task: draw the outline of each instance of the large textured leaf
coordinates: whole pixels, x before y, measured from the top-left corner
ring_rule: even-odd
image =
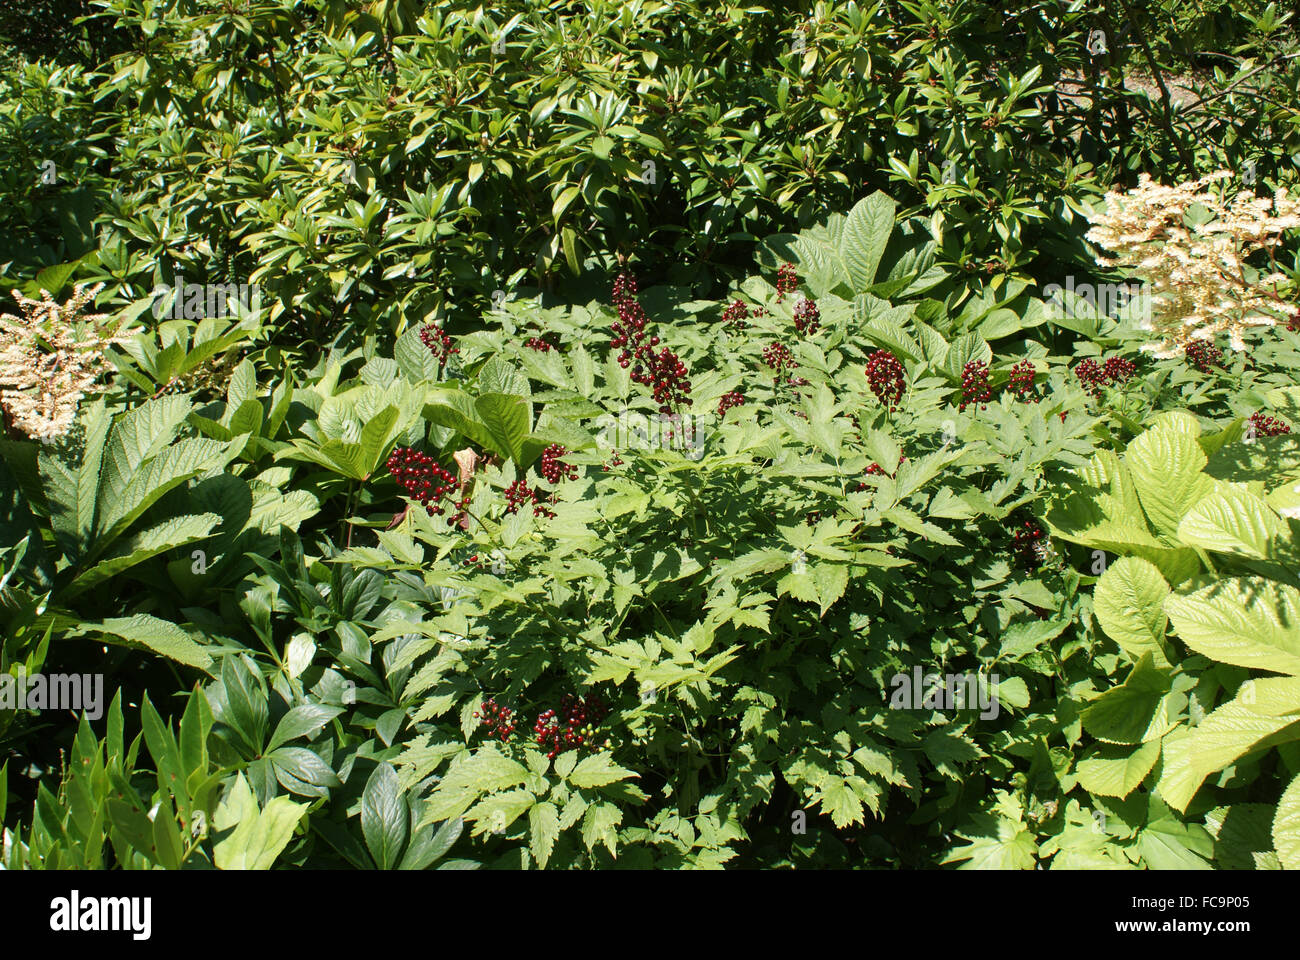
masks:
[[[437,381],[439,376],[439,361],[420,338],[420,328],[412,327],[397,340],[394,350],[394,358],[401,373],[412,383],[420,383],[426,381]]]
[[[462,391],[451,389],[430,390],[424,410],[424,416],[435,424],[451,428],[480,447],[492,449],[496,442],[492,432],[482,423],[473,398]]]
[[[211,658],[200,644],[195,642],[191,635],[175,624],[146,614],[137,614],[131,617],[107,619],[100,623],[87,624],[77,629],[75,634],[88,635],[103,634],[118,638],[130,645],[142,646],[154,652],[187,665],[205,669],[212,664]]]
[[[39,457],[39,468],[44,484],[44,492],[51,515],[51,523],[60,547],[74,563],[79,562],[92,543],[95,526],[101,466],[105,446],[112,419],[107,413],[104,401],[100,398],[82,414],[85,425],[84,447],[80,463],[68,463],[50,448],[42,448]]]
[[[1202,472],[1207,460],[1195,437],[1185,432],[1167,426],[1149,429],[1127,447],[1126,463],[1134,480],[1142,507],[1156,533],[1172,544],[1176,543],[1179,524],[1191,507],[1213,490],[1213,482]]]
[[[1285,869],[1300,870],[1300,775],[1290,783],[1279,801],[1272,825],[1272,834],[1274,846],[1281,864]]]
[[[193,477],[224,466],[230,459],[229,444],[202,438],[191,438],[178,441],[144,464],[130,480],[119,496],[101,506],[99,526],[102,532],[96,546],[96,552],[102,551],[150,506],[168,492]]]
[[[1164,606],[1170,622],[1184,643],[1198,653],[1224,663],[1300,676],[1300,592],[1288,585],[1258,578],[1231,578],[1189,593],[1175,593],[1166,598]]]
[[[1094,597],[1094,612],[1105,633],[1113,640],[1136,662],[1149,652],[1159,666],[1169,665],[1164,639],[1166,619],[1162,603],[1171,590],[1157,568],[1145,560],[1134,557],[1122,557],[1109,567],[1096,585]]]
[[[1172,687],[1168,675],[1155,667],[1153,658],[1149,654],[1142,657],[1123,684],[1107,691],[1089,703],[1082,713],[1083,727],[1094,737],[1108,743],[1133,745],[1159,738],[1173,726],[1167,715],[1166,696]]]
[[[1160,741],[1156,739],[1134,748],[1127,746],[1105,746],[1097,748],[1079,761],[1076,771],[1079,783],[1087,790],[1094,794],[1122,798],[1128,796],[1142,781],[1154,766],[1160,754]]]
[[[865,292],[875,279],[880,261],[895,225],[895,202],[882,192],[877,192],[856,203],[845,219],[835,258],[852,293],[856,294]]]
[[[119,573],[158,554],[208,537],[221,520],[218,514],[206,513],[173,518],[138,533],[123,541],[115,552],[75,578],[64,593],[65,598],[77,596]]]
[[[181,396],[171,395],[155,400],[151,400],[117,418],[110,433],[105,453],[98,494],[101,504],[118,499],[144,463],[161,452],[176,436],[191,409],[189,400]]]
[[[1238,698],[1217,708],[1186,735],[1168,738],[1164,744],[1164,763],[1157,789],[1166,803],[1184,812],[1205,778],[1229,765],[1248,752],[1278,743],[1300,738],[1300,721],[1293,716],[1279,717],[1263,717],[1253,711]]]
[[[1284,525],[1263,498],[1240,490],[1232,490],[1225,493],[1212,494],[1198,501],[1183,518],[1178,529],[1178,537],[1184,544],[1222,553],[1233,553],[1260,560],[1273,558],[1276,538],[1286,535]]]
[[[480,421],[492,435],[494,441],[491,448],[518,464],[522,464],[524,439],[530,434],[529,405],[523,396],[490,393],[480,396],[473,405]]]

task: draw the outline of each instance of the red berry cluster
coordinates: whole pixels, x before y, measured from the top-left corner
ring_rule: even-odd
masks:
[[[779,379],[781,373],[787,370],[794,369],[797,365],[787,347],[778,341],[774,341],[768,346],[764,348],[763,355],[764,362],[777,374],[775,379]]]
[[[545,449],[542,456],[540,471],[543,477],[551,484],[556,484],[565,479],[573,480],[578,478],[578,467],[565,463],[560,459],[568,452],[565,447],[559,444],[552,444]]]
[[[869,357],[865,370],[865,374],[869,387],[878,400],[891,411],[895,410],[901,401],[905,388],[905,373],[901,362],[889,351],[881,349],[876,351]]]
[[[451,337],[437,325],[423,325],[420,330],[420,339],[433,356],[438,359],[440,367],[446,364],[452,354],[459,353],[459,348],[454,346]]]
[[[387,461],[386,467],[407,496],[423,505],[429,515],[441,514],[444,508],[436,502],[453,491],[459,486],[458,478],[437,464],[432,457],[408,447],[395,447]]]
[[[621,349],[618,359],[619,365],[626,369],[634,358],[641,361],[649,352],[649,348],[658,345],[658,337],[646,337],[645,329],[648,319],[636,298],[637,284],[635,278],[621,273],[615,280],[613,288],[613,301],[618,313],[618,320],[612,324],[611,329],[614,335],[610,342],[611,349]],[[634,371],[633,378],[639,382],[650,382],[639,378]]]
[[[615,467],[622,466],[624,462],[618,452],[614,451],[613,455],[610,460],[602,463],[602,470],[608,471]]]
[[[552,708],[539,715],[533,729],[536,743],[540,746],[548,748],[547,757],[553,759],[556,755],[569,749],[576,749],[586,745],[590,746],[595,733],[595,726],[606,716],[608,709],[598,694],[592,692],[584,700],[568,693],[562,699],[559,714]]]
[[[787,262],[778,269],[776,288],[777,288],[777,302],[782,302],[786,293],[794,291],[798,285],[798,278],[796,270],[793,264]]]
[[[1261,412],[1255,412],[1250,418],[1249,422],[1253,425],[1256,436],[1273,437],[1290,433],[1291,429],[1289,425],[1271,416],[1266,416]]]
[[[1019,564],[1032,568],[1036,568],[1041,565],[1045,551],[1045,532],[1036,520],[1025,520],[1022,525],[1015,530],[1011,547],[1014,558]]]
[[[727,410],[745,404],[745,397],[738,391],[732,391],[722,396],[719,401],[718,408],[718,417],[724,416]]]
[[[685,365],[674,352],[666,347],[657,354],[651,354],[648,359],[649,377],[644,381],[653,384],[653,398],[659,405],[659,412],[667,414],[672,412],[673,406],[690,405],[691,384],[688,371]]]
[[[525,346],[539,352],[548,352],[553,349],[552,345],[539,337],[531,337],[525,341]]]
[[[1034,384],[1035,372],[1033,363],[1027,359],[1014,365],[1010,372],[1008,390],[1016,395],[1021,401],[1037,403],[1043,398],[1036,393]]]
[[[532,503],[534,508],[534,516],[545,516],[550,517],[555,515],[543,503],[539,502],[539,495],[537,490],[529,486],[525,479],[518,479],[510,484],[505,491],[505,495],[507,503],[507,513],[513,514],[517,512],[519,507],[526,503]]]
[[[516,727],[514,716],[514,711],[510,708],[499,706],[493,698],[488,698],[483,701],[479,711],[474,711],[473,716],[480,719],[482,725],[486,727],[490,736],[496,736],[504,743],[512,737]]]
[[[723,326],[726,331],[732,333],[738,333],[747,327],[747,319],[750,315],[748,308],[743,301],[736,299],[723,311],[722,318]]]
[[[980,360],[973,360],[965,363],[962,374],[962,400],[959,405],[959,412],[963,412],[968,405],[978,404],[981,409],[987,409],[986,403],[991,397],[991,390],[989,384],[989,368],[987,362]]]
[[[873,462],[864,471],[867,476],[875,476],[886,475],[885,470],[877,463]],[[897,467],[902,465],[907,459],[905,455],[900,454],[896,467],[894,472],[888,474],[891,478],[897,475]],[[857,486],[857,491],[867,490],[871,486],[864,481],[860,481]]]
[[[1075,369],[1075,374],[1084,390],[1095,399],[1100,399],[1104,387],[1125,383],[1136,374],[1136,367],[1131,361],[1118,357],[1110,357],[1103,366],[1092,359],[1087,359],[1079,363]]]
[[[636,298],[637,288],[635,278],[621,273],[614,282],[613,299],[619,318],[612,326],[613,337],[609,346],[621,349],[618,359],[619,365],[626,369],[631,365],[630,378],[635,382],[652,386],[655,400],[660,404],[660,412],[670,413],[674,405],[691,403],[688,395],[691,389],[687,369],[675,353],[665,347],[657,354],[652,349],[661,343],[657,336],[646,336],[645,329],[647,317]]]
[[[1195,369],[1203,373],[1208,373],[1214,367],[1222,367],[1222,352],[1210,341],[1203,339],[1195,339],[1188,344],[1185,351],[1186,360]]]
[[[797,332],[808,335],[815,333],[819,329],[820,321],[820,314],[815,302],[811,299],[806,297],[800,300],[793,313],[794,322]]]
[[[1113,356],[1104,363],[1102,374],[1110,384],[1122,384],[1127,382],[1135,376],[1137,371],[1135,364],[1131,361],[1121,357]]]

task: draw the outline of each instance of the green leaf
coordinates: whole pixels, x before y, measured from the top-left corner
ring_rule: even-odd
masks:
[[[550,801],[535,804],[529,811],[529,840],[532,853],[540,868],[544,868],[549,860],[560,831],[558,810]]]
[[[1279,801],[1272,825],[1272,834],[1274,846],[1283,869],[1296,870],[1300,869],[1300,776],[1297,776],[1286,789]]]
[[[202,647],[192,639],[191,635],[173,623],[145,614],[138,614],[128,618],[112,618],[99,623],[85,625],[74,631],[73,635],[104,634],[120,638],[128,645],[137,645],[189,666],[205,669],[212,664],[212,659]]]
[[[1212,494],[1198,501],[1180,522],[1177,533],[1179,539],[1185,544],[1220,553],[1234,553],[1261,560],[1273,558],[1275,541],[1286,534],[1283,523],[1263,498],[1240,490],[1232,490],[1225,493]]]
[[[150,506],[168,492],[196,476],[223,467],[231,458],[228,444],[209,439],[186,438],[168,447],[141,467],[130,479],[120,494],[102,505],[98,526],[102,532],[96,550],[104,549]]]
[[[421,340],[419,327],[412,327],[399,337],[394,348],[394,358],[402,375],[413,384],[439,380],[439,361]]]
[[[108,439],[98,493],[99,502],[107,503],[120,497],[143,463],[156,456],[175,438],[191,409],[190,401],[182,396],[172,395],[155,400],[151,400],[119,416],[114,424]]]
[[[583,841],[588,850],[593,850],[597,844],[603,843],[613,856],[617,857],[617,827],[622,821],[623,815],[621,810],[612,803],[602,802],[589,806],[583,819],[582,834]]]
[[[1151,654],[1145,654],[1130,672],[1124,683],[1107,691],[1092,701],[1081,713],[1083,727],[1093,736],[1108,743],[1133,745],[1158,738],[1170,729],[1172,724],[1167,717],[1165,699],[1171,688],[1170,678],[1155,666]]]
[[[604,752],[588,756],[582,759],[567,777],[568,782],[580,788],[594,788],[636,776],[634,772],[613,763],[611,754]]]
[[[232,786],[228,788],[215,814],[214,825],[218,833],[233,828],[233,832],[214,845],[214,858],[217,868],[224,870],[268,870],[290,841],[296,826],[308,809],[307,804],[297,803],[284,796],[273,797],[265,809],[259,811],[256,798],[241,772]]]
[[[530,431],[529,405],[524,397],[492,393],[481,396],[473,403],[480,420],[493,437],[492,449],[522,466],[523,444]]]
[[[368,780],[362,796],[361,825],[366,845],[379,869],[389,870],[398,862],[407,837],[409,814],[406,798],[396,771],[389,763],[381,763],[375,767]]]
[[[121,542],[116,551],[74,579],[63,592],[65,600],[79,595],[108,579],[156,555],[209,537],[222,518],[217,514],[207,513],[173,518],[138,533]]]
[[[266,752],[270,752],[288,741],[302,737],[310,738],[319,731],[333,718],[344,712],[342,708],[319,703],[308,703],[295,706],[281,718],[266,746]]]
[[[1166,598],[1164,606],[1172,626],[1185,644],[1196,652],[1222,663],[1300,676],[1300,592],[1288,585],[1258,578],[1230,578],[1189,593],[1175,593]]]
[[[1096,585],[1094,597],[1094,613],[1103,630],[1132,660],[1137,661],[1149,653],[1160,667],[1170,664],[1165,648],[1166,616],[1162,605],[1171,590],[1157,568],[1146,560],[1134,557],[1121,557],[1106,570]]]
[[[1089,751],[1079,762],[1076,771],[1080,785],[1091,793],[1122,798],[1128,796],[1142,781],[1154,766],[1159,757],[1161,744],[1158,738],[1134,748],[1126,746],[1101,746]]]
[[[1208,461],[1194,435],[1165,426],[1149,429],[1129,444],[1126,453],[1126,463],[1133,478],[1142,507],[1156,533],[1172,545],[1177,544],[1179,524],[1190,508],[1213,490],[1213,480],[1202,471]]]
[[[1157,790],[1166,803],[1180,811],[1185,811],[1205,778],[1229,765],[1245,754],[1273,744],[1300,738],[1300,720],[1293,716],[1267,717],[1255,713],[1239,697],[1215,709],[1197,726],[1184,735],[1167,737],[1164,744],[1164,762]]]
[[[879,264],[895,225],[895,202],[882,192],[878,191],[855,204],[845,219],[836,256],[852,294],[864,293],[875,279]]]
[[[85,426],[84,450],[80,464],[68,464],[59,459],[53,451],[42,449],[39,455],[39,469],[45,484],[45,494],[50,506],[52,526],[60,545],[71,560],[78,562],[91,547],[94,535],[102,459],[112,419],[107,413],[104,401],[99,398],[82,413]]]

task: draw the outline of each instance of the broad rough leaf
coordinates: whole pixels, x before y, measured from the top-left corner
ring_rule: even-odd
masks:
[[[1096,585],[1094,597],[1094,613],[1103,630],[1135,662],[1149,653],[1160,667],[1170,663],[1165,647],[1166,616],[1162,605],[1171,590],[1159,570],[1146,560],[1135,557],[1122,557],[1109,566]]]
[[[1133,478],[1142,507],[1156,533],[1172,544],[1176,544],[1179,526],[1184,516],[1195,504],[1212,491],[1214,481],[1202,471],[1208,461],[1195,436],[1168,426],[1149,429],[1129,444],[1126,453],[1126,464]]]
[[[1176,592],[1165,599],[1164,607],[1172,626],[1184,643],[1194,651],[1222,663],[1292,675],[1300,675],[1300,591],[1288,585],[1260,578],[1229,578],[1189,593]]]

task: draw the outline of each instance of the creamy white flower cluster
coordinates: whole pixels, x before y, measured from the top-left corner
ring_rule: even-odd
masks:
[[[0,313],[0,404],[7,424],[29,437],[49,442],[67,433],[73,424],[81,396],[96,389],[96,382],[106,367],[103,349],[129,339],[126,335],[104,327],[109,315],[81,313],[104,286],[100,284],[88,289],[84,283],[75,286],[73,297],[61,306],[44,290],[42,301],[30,300],[16,290],[11,291],[22,312],[21,318]]]
[[[1143,173],[1136,188],[1126,193],[1108,192],[1106,210],[1090,213],[1088,239],[1115,254],[1097,259],[1103,266],[1128,268],[1151,284],[1152,311],[1141,327],[1155,335],[1142,349],[1159,357],[1181,356],[1192,340],[1213,340],[1220,332],[1227,332],[1232,350],[1245,350],[1244,329],[1251,326],[1273,327],[1279,319],[1300,317],[1300,306],[1288,301],[1283,293],[1288,277],[1277,268],[1275,253],[1285,231],[1300,227],[1300,205],[1282,188],[1272,197],[1259,197],[1247,190],[1228,200],[1225,191],[1212,190],[1212,185],[1233,175],[1224,169],[1201,179],[1169,187],[1155,182]],[[1193,205],[1203,206],[1213,218],[1200,225],[1189,225],[1185,216]],[[1252,269],[1247,262],[1262,252],[1271,269]]]

